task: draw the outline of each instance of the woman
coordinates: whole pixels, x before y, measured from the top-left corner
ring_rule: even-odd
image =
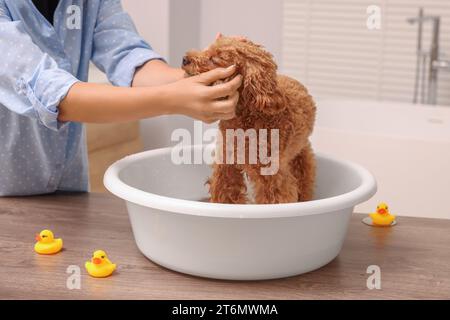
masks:
[[[232,76],[235,72],[234,66],[227,69],[216,69],[195,77],[185,78],[183,70],[169,67],[159,55],[138,35],[130,18],[123,10],[119,0],[0,0],[0,196],[42,194],[57,191],[88,191],[87,161],[83,122],[99,123],[136,120],[166,114],[181,114],[207,122],[233,118],[238,98],[237,90],[242,82],[241,75],[229,82],[215,86],[209,86],[218,80]],[[90,60],[103,71],[114,86],[86,83]]]

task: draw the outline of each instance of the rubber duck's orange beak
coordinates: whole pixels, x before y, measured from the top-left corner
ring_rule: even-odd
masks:
[[[36,238],[35,236],[36,241],[41,241],[42,239],[40,235],[38,234],[36,234]]]
[[[93,258],[92,262],[94,262],[92,263],[99,265],[97,264],[101,264],[102,260],[99,258]]]
[[[388,212],[384,209],[378,209],[378,213],[384,215],[382,214],[386,214]]]

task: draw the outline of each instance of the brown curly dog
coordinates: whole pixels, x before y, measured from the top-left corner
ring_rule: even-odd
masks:
[[[213,173],[208,182],[210,186],[211,202],[238,204],[248,203],[246,177],[252,185],[254,194],[254,202],[261,204],[287,203],[311,200],[313,195],[315,176],[315,159],[309,140],[314,125],[316,108],[313,100],[304,86],[294,79],[277,74],[277,66],[271,54],[258,45],[248,40],[221,36],[205,51],[189,51],[183,60],[183,68],[188,75],[196,75],[218,67],[227,67],[234,64],[243,78],[243,84],[239,90],[240,97],[236,110],[236,118],[219,122],[221,137],[227,137],[227,131],[240,129],[244,130],[255,129],[258,133],[261,128],[270,131],[278,128],[278,147],[274,154],[269,153],[273,161],[277,161],[278,171],[272,175],[262,175],[260,170],[268,165],[261,157],[256,163],[249,163],[249,151],[253,151],[248,141],[249,135],[245,136],[245,149],[246,159],[245,163],[216,162],[213,166]],[[229,141],[221,144],[222,154],[229,154],[230,150],[224,149],[230,145]],[[256,148],[266,147],[271,150],[272,139],[265,144],[257,143]],[[232,155],[237,154],[236,145],[232,140]]]

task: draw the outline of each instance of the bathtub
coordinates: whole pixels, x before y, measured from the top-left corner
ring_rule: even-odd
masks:
[[[312,142],[315,150],[360,163],[374,174],[378,183],[378,193],[369,201],[356,207],[356,211],[366,213],[374,210],[378,202],[384,201],[388,203],[393,213],[406,216],[442,218],[450,219],[450,107],[416,105],[393,102],[379,102],[359,100],[347,100],[326,99],[317,101],[318,111],[315,131],[312,137]]]

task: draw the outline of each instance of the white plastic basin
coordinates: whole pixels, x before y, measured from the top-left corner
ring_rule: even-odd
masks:
[[[176,165],[171,160],[171,148],[166,148],[144,152],[127,157],[113,164],[105,173],[104,184],[110,192],[126,201],[133,232],[138,247],[145,256],[156,263],[173,270],[197,276],[233,280],[254,280],[280,278],[301,274],[321,267],[333,260],[340,252],[354,206],[369,199],[376,191],[376,181],[368,171],[358,165],[320,154],[316,156],[318,161],[315,201],[272,205],[241,205],[215,204],[197,201],[208,197],[208,191],[204,184],[211,171],[209,165]],[[201,150],[203,146],[188,146],[194,150]]]

